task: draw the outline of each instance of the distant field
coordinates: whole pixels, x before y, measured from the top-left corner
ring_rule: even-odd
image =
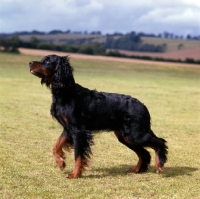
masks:
[[[167,44],[167,49],[165,53],[155,53],[137,52],[121,50],[118,50],[118,51],[127,55],[147,56],[154,57],[161,57],[167,59],[179,59],[184,60],[187,58],[191,58],[195,60],[200,60],[200,42],[199,40],[195,40],[173,39],[159,38],[153,37],[141,37],[144,44],[145,43],[157,45]],[[106,36],[102,35],[94,34],[95,35],[87,34],[66,34],[62,33],[64,34],[59,34],[37,35],[23,35],[19,36],[21,40],[29,41],[32,36],[36,37],[41,40],[45,42],[59,44],[64,44],[67,42],[65,41],[74,40],[87,39],[90,44],[90,42],[95,43],[105,43],[106,39]],[[181,45],[183,46],[179,49],[180,44]],[[116,36],[117,39],[120,36]],[[111,49],[107,49],[108,52]]]
[[[177,51],[178,49],[178,45],[183,44],[182,50],[183,50],[200,47],[200,40],[192,40],[176,39],[159,38],[153,37],[142,37],[142,41],[145,43],[152,43],[156,45],[160,45],[164,43],[168,44],[167,45],[167,51],[165,52]]]
[[[70,34],[62,33],[64,34],[59,34],[37,35],[32,34],[30,35],[20,35],[19,38],[26,41],[29,41],[31,37],[35,37],[43,41],[51,41],[58,44],[65,43],[65,40],[70,40],[85,39],[89,39],[94,42],[95,41],[99,43],[105,43],[106,39],[106,36],[102,35],[94,34],[95,35],[89,34]],[[167,45],[167,52],[175,51],[178,50],[178,46],[179,44],[183,44],[182,50],[183,49],[188,49],[198,47],[200,47],[200,41],[196,40],[192,40],[176,39],[159,38],[155,37],[141,37],[141,38],[144,44],[145,43],[157,45],[161,45],[164,43],[168,44]],[[117,39],[120,36],[116,36]]]
[[[184,60],[187,58],[191,58],[195,60],[200,60],[200,41],[198,40],[190,40],[170,39],[159,38],[149,37],[142,37],[143,42],[146,43],[152,43],[156,45],[162,45],[160,44],[166,43],[167,45],[167,51],[163,53],[154,53],[140,52],[136,52],[121,50],[119,50],[119,52],[127,55],[148,56],[153,57],[161,57],[167,59],[179,59]],[[184,46],[180,49],[178,49],[178,47],[181,44]]]
[[[125,63],[140,64],[144,64],[148,65],[150,64],[154,65],[177,66],[198,67],[198,65],[194,64],[188,64],[176,63],[172,63],[152,61],[140,60],[136,59],[124,58],[120,58],[104,56],[98,56],[81,54],[64,52],[53,51],[45,50],[29,49],[23,48],[19,48],[19,52],[22,54],[26,55],[41,56],[45,56],[49,54],[57,54],[61,56],[64,56],[69,55],[70,58],[78,60],[82,60],[101,61],[107,61]]]
[[[191,48],[185,49],[173,51],[162,53],[153,53],[141,52],[137,52],[122,50],[117,50],[121,53],[129,56],[133,55],[138,56],[147,56],[157,58],[174,59],[176,60],[179,59],[183,61],[188,58],[190,58],[196,60],[200,60],[200,47],[195,47]],[[115,50],[113,49],[109,49],[106,51]]]
[[[103,91],[127,94],[137,98],[147,106],[151,114],[152,120],[152,128],[157,135],[167,140],[169,148],[168,160],[163,172],[159,175],[155,173],[154,159],[155,155],[153,150],[149,150],[152,156],[152,161],[147,173],[139,174],[127,174],[126,170],[137,163],[137,156],[131,151],[118,142],[113,133],[104,132],[95,134],[91,167],[84,174],[82,179],[70,180],[65,178],[66,174],[72,171],[74,160],[73,152],[67,154],[66,161],[67,165],[65,171],[60,171],[56,168],[52,154],[52,146],[63,130],[50,115],[51,94],[48,89],[40,84],[40,79],[30,74],[28,63],[33,60],[40,60],[43,55],[55,53],[61,55],[65,55],[64,53],[45,51],[31,51],[33,55],[27,54],[31,52],[26,50],[27,55],[0,53],[0,198],[5,199],[103,199],[200,199],[200,193],[200,149],[199,145],[200,141],[200,68],[192,65],[142,61],[129,59],[117,59],[98,56],[71,55],[71,63],[75,70],[74,74],[76,82],[87,88]]]

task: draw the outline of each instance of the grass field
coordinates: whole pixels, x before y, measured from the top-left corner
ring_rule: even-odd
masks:
[[[60,126],[51,117],[49,111],[51,100],[50,91],[40,85],[40,80],[29,73],[28,62],[34,60],[42,59],[38,56],[5,54],[0,53],[0,180],[0,198],[7,199],[35,198],[39,199],[43,198],[86,199],[132,199],[136,198],[141,199],[176,198],[185,199],[192,198],[196,199],[200,198],[200,146],[200,68],[186,65],[164,63],[142,62],[127,62],[103,59],[91,60],[74,58],[70,61],[75,70],[75,78],[78,83],[91,89],[95,88],[100,91],[114,92],[128,94],[139,99],[149,108],[152,119],[152,128],[157,135],[167,140],[169,149],[168,161],[163,172],[159,175],[155,173],[153,150],[150,150],[153,159],[148,172],[143,174],[126,174],[126,169],[137,163],[137,156],[119,143],[112,132],[108,133],[104,132],[95,135],[95,145],[93,149],[92,165],[84,174],[82,179],[69,180],[64,177],[73,169],[73,152],[68,154],[66,169],[61,172],[55,166],[52,154],[52,147],[62,130]]]

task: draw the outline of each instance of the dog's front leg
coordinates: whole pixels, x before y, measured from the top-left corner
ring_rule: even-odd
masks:
[[[63,132],[56,142],[53,147],[53,153],[56,163],[57,167],[61,169],[62,171],[65,167],[65,163],[64,161],[65,157],[65,154],[62,149],[66,146],[67,140],[67,136],[63,133],[65,132]]]
[[[71,179],[72,178],[80,178],[82,176],[83,168],[83,160],[81,156],[77,157],[75,157],[75,163],[73,172],[67,175],[67,178]]]
[[[77,130],[73,132],[73,136],[74,150],[75,161],[74,168],[73,172],[68,175],[67,178],[80,178],[86,166],[88,166],[89,162],[89,159],[91,154],[91,150],[90,146],[93,142],[92,140],[92,136],[91,132],[86,130],[83,127],[79,130]]]

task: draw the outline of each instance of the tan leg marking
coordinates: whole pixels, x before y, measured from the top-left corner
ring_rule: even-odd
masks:
[[[136,153],[139,159],[137,165],[134,167],[130,168],[125,172],[132,173],[138,173],[140,169],[142,164],[142,160],[140,156]],[[125,135],[123,138],[126,143],[128,144],[132,144],[128,139],[127,135],[126,137]],[[114,132],[117,138],[119,137],[119,133],[120,132],[116,131]]]
[[[76,178],[80,178],[82,174],[83,168],[83,161],[81,157],[79,156],[80,157],[76,158],[73,172],[67,175],[67,178],[71,178],[69,179]]]
[[[148,147],[152,148],[155,152],[155,161],[156,173],[158,173],[158,174],[162,172],[164,167],[165,166],[161,166],[160,163],[160,162],[156,149],[154,147],[148,146]]]
[[[65,167],[65,163],[64,161],[65,157],[65,153],[62,150],[62,148],[66,146],[66,142],[67,138],[64,136],[60,136],[56,142],[53,147],[53,153],[56,163],[57,167],[61,169],[62,171]]]
[[[126,171],[129,173],[139,173],[139,171],[141,167],[142,163],[142,158],[141,160],[140,156],[137,155],[139,159],[137,165],[135,167],[131,168],[130,168]]]

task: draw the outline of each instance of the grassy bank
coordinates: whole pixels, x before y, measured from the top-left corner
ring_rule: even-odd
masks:
[[[83,178],[75,180],[69,180],[64,177],[73,169],[73,153],[68,153],[66,169],[61,172],[55,166],[52,154],[52,147],[62,130],[60,126],[51,118],[49,111],[51,100],[50,91],[40,85],[40,80],[29,73],[28,62],[32,60],[38,60],[42,57],[6,54],[0,54],[0,175],[0,198],[12,198],[68,198],[72,199],[83,198],[93,199],[100,198],[104,199],[109,198],[122,198],[126,199],[131,198],[200,198],[200,160],[199,156],[200,130],[200,69],[196,67],[178,66],[167,64],[158,64],[126,63],[113,61],[72,59],[71,62],[75,69],[75,78],[78,83],[91,89],[102,91],[122,93],[130,95],[139,99],[149,108],[152,119],[152,128],[158,136],[165,138],[168,142],[169,150],[168,161],[163,172],[159,175],[155,174],[154,159],[154,154],[151,149],[152,161],[149,171],[143,174],[126,174],[126,169],[137,163],[137,157],[133,152],[118,143],[113,133],[100,133],[95,135],[95,145],[93,149],[92,166],[84,173]]]

